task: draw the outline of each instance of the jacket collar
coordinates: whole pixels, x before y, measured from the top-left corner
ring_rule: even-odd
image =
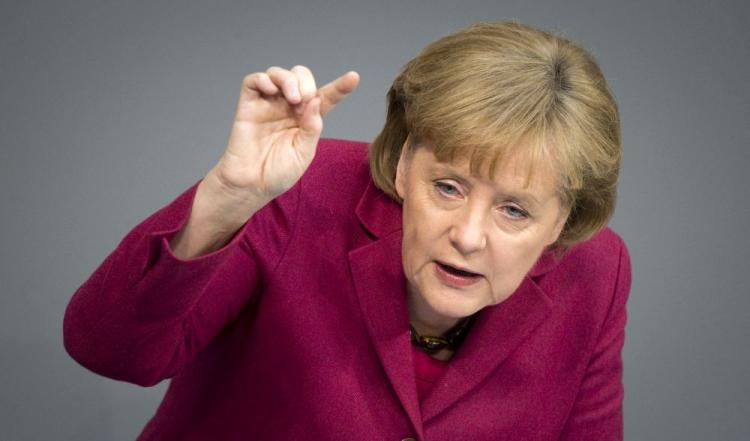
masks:
[[[402,214],[401,205],[377,187],[370,178],[367,186],[355,209],[355,213],[362,226],[371,234],[376,237],[382,237],[397,230],[402,230]]]
[[[416,387],[409,335],[406,281],[402,267],[402,227],[401,206],[370,182],[356,208],[356,214],[363,227],[369,232],[372,240],[349,252],[350,266],[364,321],[384,370],[416,431],[418,438],[422,438],[422,422],[435,417],[480,384],[543,320],[551,309],[552,302],[531,277],[537,277],[552,269],[556,263],[552,256],[543,255],[513,295],[503,303],[481,310],[462,346],[451,361],[444,375],[420,408]]]
[[[542,276],[556,267],[559,261],[552,252],[544,252],[539,258],[535,264],[531,269],[528,274],[529,277],[536,278]]]

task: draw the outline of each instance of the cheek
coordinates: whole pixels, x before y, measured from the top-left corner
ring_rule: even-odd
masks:
[[[412,265],[416,265],[416,260],[422,259],[424,255],[430,251],[427,248],[430,242],[429,238],[426,233],[425,228],[421,227],[419,222],[411,222],[410,225],[404,225],[403,236],[403,247],[404,259]]]
[[[431,258],[431,250],[427,248],[430,243],[419,236],[420,229],[416,228],[408,231],[404,229],[402,252],[402,263],[404,274],[411,288],[416,288],[418,291],[424,289],[428,274],[425,270],[429,265]]]
[[[416,271],[424,265],[427,260],[433,259],[436,248],[442,243],[440,236],[441,227],[438,222],[431,219],[440,219],[423,207],[407,206],[404,211],[403,239],[403,255],[405,264],[413,271]]]
[[[413,191],[408,195],[409,199],[403,201],[403,211],[404,233],[412,236],[416,240],[423,240],[435,234],[440,228],[440,224],[445,222],[445,213],[441,212],[439,209],[426,193],[425,189],[419,188],[420,191]],[[411,186],[413,188],[418,186]]]
[[[501,240],[494,240],[490,256],[490,264],[493,269],[491,282],[493,293],[497,296],[507,298],[520,284],[525,276],[535,263],[543,247],[532,241],[522,240],[517,237],[506,237]]]
[[[523,280],[525,272],[520,271],[518,267],[515,266],[507,267],[494,272],[492,280],[490,282],[491,304],[498,304],[508,299],[516,290]]]
[[[414,219],[418,219],[410,206],[404,203],[403,220],[402,247],[403,261],[404,269],[407,275],[413,274],[416,269],[419,258],[421,247],[420,229],[418,227],[418,223]]]

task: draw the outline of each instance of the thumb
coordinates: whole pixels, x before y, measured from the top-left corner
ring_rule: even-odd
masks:
[[[298,136],[299,146],[306,150],[309,149],[314,150],[316,146],[321,133],[323,124],[320,112],[321,102],[321,97],[315,97],[306,104],[300,119]]]

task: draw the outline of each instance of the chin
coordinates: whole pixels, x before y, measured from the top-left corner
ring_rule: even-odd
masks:
[[[466,293],[462,293],[447,291],[449,292],[441,292],[434,296],[430,296],[427,300],[427,302],[434,312],[442,316],[453,319],[460,319],[472,315],[482,309],[485,305],[466,295]]]

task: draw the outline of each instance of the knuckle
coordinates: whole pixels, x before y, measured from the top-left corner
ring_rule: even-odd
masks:
[[[299,78],[300,82],[313,82],[314,78],[311,71],[305,66],[297,65],[292,68],[292,72]]]
[[[292,69],[293,71],[300,72],[306,74],[311,74],[311,72],[309,68],[303,65],[295,65]]]
[[[248,84],[252,82],[259,74],[257,72],[255,73],[248,74],[243,77],[243,82],[244,84]]]
[[[315,92],[316,88],[315,82],[314,78],[310,72],[307,68],[301,67],[300,69],[296,69],[295,71],[299,84],[299,86],[302,91],[308,98],[313,96]]]
[[[266,74],[272,79],[276,80],[277,79],[283,79],[286,73],[288,73],[287,71],[277,66],[272,66],[266,70]]]

